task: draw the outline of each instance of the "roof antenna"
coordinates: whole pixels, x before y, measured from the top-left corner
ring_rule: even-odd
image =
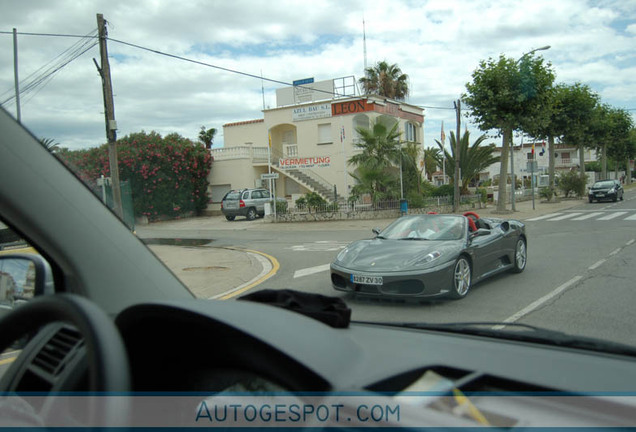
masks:
[[[367,62],[367,57],[366,38],[366,31],[364,15],[363,16],[363,46],[364,66],[364,74],[362,75],[366,76]]]

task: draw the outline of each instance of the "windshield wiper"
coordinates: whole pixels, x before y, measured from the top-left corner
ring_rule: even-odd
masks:
[[[403,238],[399,238],[399,240],[403,240],[420,241],[424,241],[429,239],[418,237],[401,237]]]
[[[571,335],[560,331],[547,329],[527,324],[519,323],[493,322],[474,322],[440,323],[386,322],[382,323],[374,322],[360,322],[356,323],[383,325],[397,327],[458,333],[508,339],[574,348],[613,353],[632,356],[636,356],[636,347],[616,342],[610,342],[591,337]],[[504,328],[514,328],[515,330],[506,329]]]

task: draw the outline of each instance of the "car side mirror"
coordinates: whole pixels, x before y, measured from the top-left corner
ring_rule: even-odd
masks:
[[[36,296],[50,294],[54,293],[54,283],[52,271],[48,262],[41,255],[17,253],[13,254],[8,254],[0,255],[0,307],[5,310],[14,308]]]
[[[376,227],[375,227],[371,229],[373,230],[372,231],[376,236],[380,234],[380,228]]]

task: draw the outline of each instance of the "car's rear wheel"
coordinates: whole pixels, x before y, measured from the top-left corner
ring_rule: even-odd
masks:
[[[246,215],[247,220],[251,220],[249,221],[256,219],[257,212],[256,211],[254,208],[249,208]]]
[[[226,220],[231,221],[235,220],[235,216],[226,215],[226,217],[225,215]]]
[[[516,245],[515,249],[514,262],[514,266],[511,272],[517,273],[521,273],[525,268],[527,261],[527,249],[525,241],[523,238],[519,238]]]
[[[460,299],[466,296],[470,290],[472,279],[472,273],[470,264],[465,256],[460,256],[457,261],[454,268],[452,289],[450,295],[451,298],[456,299]]]

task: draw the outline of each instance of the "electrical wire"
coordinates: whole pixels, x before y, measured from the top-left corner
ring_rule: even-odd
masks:
[[[28,96],[30,94],[29,98],[24,100],[24,104],[28,103],[33,97],[53,79],[56,73],[98,44],[97,33],[97,28],[91,32],[83,36],[57,35],[67,37],[78,37],[81,39],[63,51],[55,57],[22,80],[19,85],[20,91],[20,95]],[[0,105],[4,105],[16,98],[14,93],[12,95],[1,101]],[[22,34],[44,36],[53,36],[50,34],[18,33]],[[0,95],[0,100],[13,90],[9,89]],[[0,32],[4,34],[9,32]]]

